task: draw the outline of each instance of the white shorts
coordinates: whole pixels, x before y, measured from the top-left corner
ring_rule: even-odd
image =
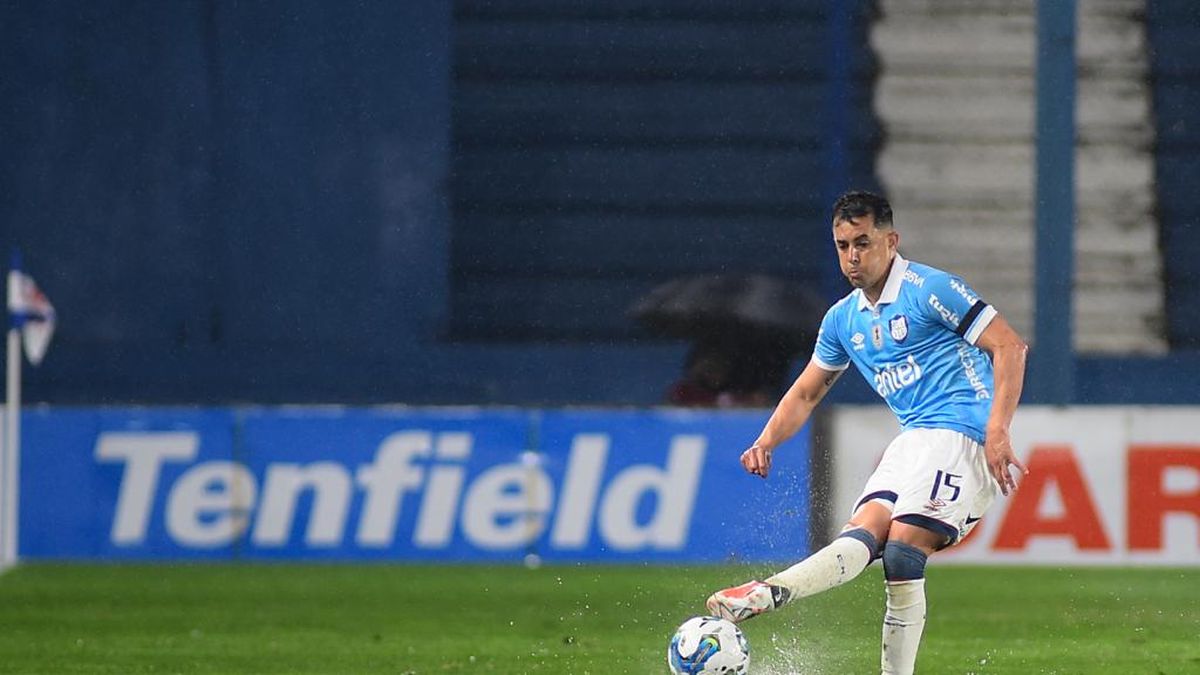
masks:
[[[865,503],[874,501],[892,510],[892,519],[946,534],[949,546],[966,536],[990,506],[999,492],[999,487],[987,469],[983,446],[959,432],[945,429],[914,429],[903,432],[890,443],[854,507],[854,512]]]

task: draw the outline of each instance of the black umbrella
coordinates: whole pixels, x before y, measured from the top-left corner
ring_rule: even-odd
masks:
[[[792,351],[811,346],[825,309],[825,304],[817,293],[795,282],[764,275],[716,274],[681,277],[658,286],[631,307],[630,314],[650,331],[661,336],[702,340],[737,338],[777,343]]]

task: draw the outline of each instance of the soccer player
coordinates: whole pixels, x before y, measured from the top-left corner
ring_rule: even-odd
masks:
[[[756,441],[739,458],[746,472],[767,478],[775,449],[799,430],[851,361],[898,417],[903,430],[886,449],[838,538],[806,559],[770,577],[713,593],[705,603],[711,613],[738,622],[852,580],[876,558],[882,558],[886,583],[886,610],[883,623],[881,668],[884,674],[912,673],[926,614],[924,580],[927,557],[965,537],[999,492],[1007,495],[1017,487],[1009,466],[1026,471],[1011,448],[1009,429],[1023,384],[1027,345],[1002,317],[958,276],[902,258],[897,249],[901,237],[894,227],[888,200],[865,191],[841,195],[833,207],[832,230],[842,272],[855,289],[825,313],[810,362],[785,394]]]

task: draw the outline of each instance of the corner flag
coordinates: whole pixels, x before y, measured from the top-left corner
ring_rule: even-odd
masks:
[[[22,336],[25,355],[34,366],[39,365],[44,357],[55,327],[56,315],[53,306],[31,277],[15,267],[9,271],[8,288],[8,306],[11,328],[19,330]]]
[[[0,458],[0,571],[17,563],[19,559],[18,525],[20,472],[21,346],[23,342],[25,355],[34,366],[38,365],[44,357],[55,327],[56,316],[54,308],[30,276],[20,270],[20,256],[14,252],[8,279],[7,305],[10,322],[7,333],[6,382],[7,397],[4,419],[4,441]]]

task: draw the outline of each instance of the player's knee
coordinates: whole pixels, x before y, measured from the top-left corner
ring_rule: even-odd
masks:
[[[849,538],[854,539],[864,544],[870,553],[872,562],[882,556],[882,551],[877,539],[871,532],[864,528],[856,527],[845,530],[838,535],[839,538]]]
[[[890,582],[910,581],[924,578],[927,554],[917,547],[898,541],[888,541],[884,548],[883,557],[884,572],[886,580]]]

